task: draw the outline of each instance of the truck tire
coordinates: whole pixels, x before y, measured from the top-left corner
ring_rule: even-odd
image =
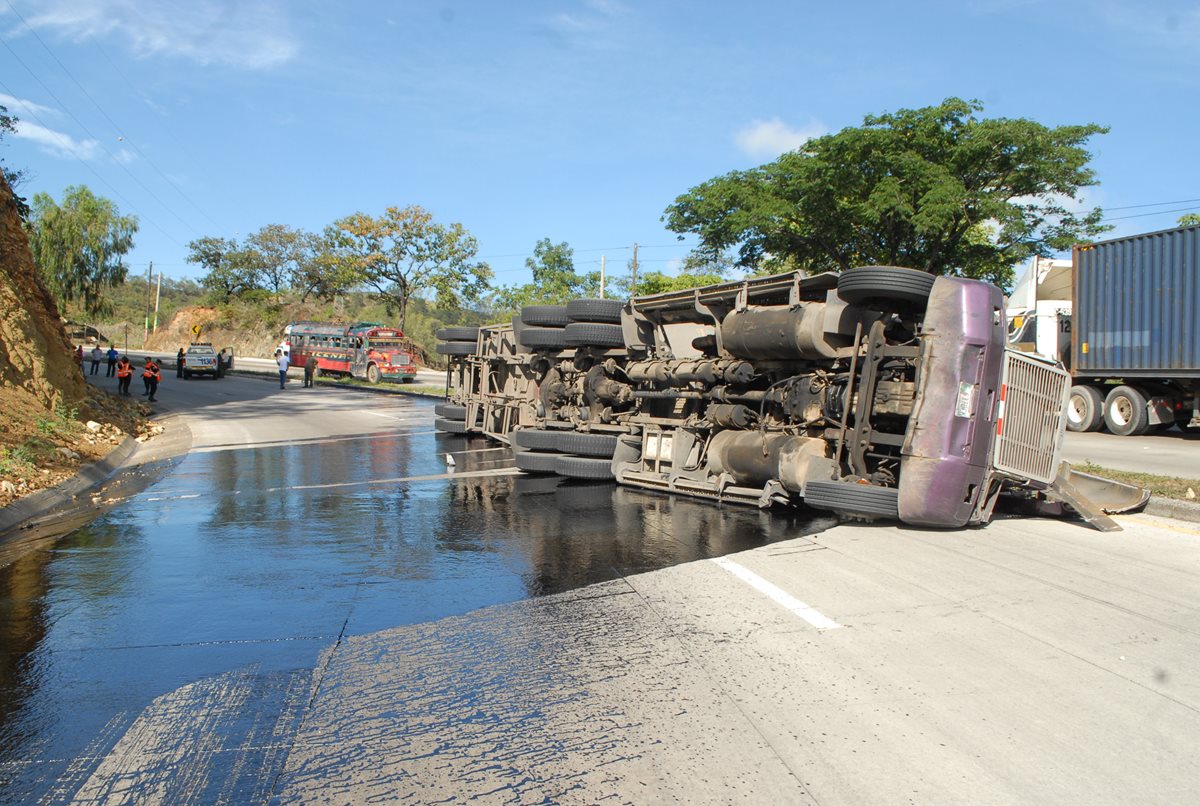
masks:
[[[438,354],[450,356],[465,356],[474,355],[476,348],[475,342],[440,342],[436,344],[435,350]]]
[[[556,327],[564,327],[570,323],[565,306],[545,305],[529,305],[522,308],[520,314],[521,321],[528,325]]]
[[[521,320],[519,316],[513,315],[511,319],[513,334],[513,339],[517,352],[525,352],[527,348],[522,338],[523,334],[527,327]]]
[[[539,451],[558,451],[562,450],[559,445],[561,435],[567,433],[550,430],[526,428],[511,432],[511,438],[514,445],[528,450]]]
[[[625,347],[621,325],[611,324],[583,323],[577,322],[566,326],[564,330],[566,344],[574,346],[619,347]]]
[[[381,373],[377,365],[372,363],[367,366],[366,378],[369,383],[374,384],[378,384],[382,378]]]
[[[880,517],[898,519],[898,489],[873,486],[848,482],[828,480],[829,481],[808,481],[804,488],[804,502],[812,507],[829,510],[847,515],[874,518]]]
[[[1147,399],[1143,393],[1133,386],[1122,385],[1114,388],[1109,392],[1104,402],[1103,416],[1105,424],[1111,433],[1123,436],[1137,436],[1145,434],[1150,428]]]
[[[846,270],[838,277],[837,294],[845,302],[885,311],[923,309],[926,305],[935,279],[934,275],[918,270],[888,266],[866,266]]]
[[[557,449],[564,453],[590,457],[601,457],[610,460],[616,450],[618,438],[616,435],[571,432],[562,432],[558,435]]]
[[[612,323],[619,324],[621,320],[621,314],[624,304],[622,300],[606,299],[594,299],[582,298],[569,301],[566,306],[566,313],[569,319],[576,322]]]
[[[525,472],[534,473],[555,473],[558,460],[562,458],[560,454],[552,452],[539,453],[535,452],[515,452],[514,457],[517,468]]]
[[[533,349],[564,349],[567,345],[564,328],[552,327],[526,327],[521,335],[521,342],[525,347]]]
[[[464,342],[469,341],[473,343],[477,341],[479,332],[479,328],[462,327],[446,327],[436,331],[435,336],[438,340],[452,342],[459,341]]]
[[[610,459],[564,455],[558,455],[555,470],[558,474],[570,478],[597,480],[614,478]]]
[[[445,419],[462,421],[466,421],[466,406],[443,402],[435,404],[434,411],[436,416]]]
[[[456,434],[467,434],[467,424],[463,421],[440,418],[436,418],[434,424],[436,430]]]
[[[1098,430],[1103,422],[1104,398],[1097,388],[1086,385],[1072,385],[1066,414],[1067,430],[1074,432],[1092,432]]]

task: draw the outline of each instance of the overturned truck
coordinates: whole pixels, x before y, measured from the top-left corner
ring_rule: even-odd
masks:
[[[917,526],[957,527],[988,522],[1000,495],[1064,503],[1101,528],[1117,528],[1082,492],[1060,455],[1071,378],[1056,364],[1007,349],[1003,295],[991,284],[895,267],[869,266],[811,277],[790,273],[623,300],[579,299],[562,306],[526,306],[511,323],[481,328],[449,328],[438,332],[438,352],[450,358],[447,400],[437,406],[437,428],[454,433],[478,433],[511,445],[519,470],[590,479],[614,479],[621,484],[759,506],[804,504],[852,518],[897,520]],[[1112,511],[1145,502],[1143,492],[1103,490]]]

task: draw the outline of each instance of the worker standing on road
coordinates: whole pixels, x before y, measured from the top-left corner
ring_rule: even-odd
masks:
[[[97,374],[99,366],[104,354],[98,343],[90,352],[91,369],[89,374],[93,375]]]
[[[107,368],[106,377],[113,377],[115,374],[117,361],[119,356],[119,354],[114,345],[110,342],[110,346],[106,354],[107,360]]]
[[[80,370],[81,374],[83,373],[83,367],[84,351],[82,343],[75,352],[75,360]]]
[[[284,389],[286,381],[288,369],[290,364],[288,357],[280,350],[276,350],[275,358],[279,368],[280,389]]]
[[[158,385],[161,379],[161,372],[158,364],[154,362],[152,358],[147,358],[143,371],[143,378],[146,384],[148,397],[149,402],[156,402],[155,396],[157,391]]]
[[[116,366],[116,376],[118,380],[118,390],[120,395],[125,396],[130,396],[129,388],[133,372],[133,368],[127,356],[122,356]]]
[[[184,373],[185,357],[184,349],[181,347],[177,353],[176,376],[178,378],[182,378]]]
[[[304,387],[309,388],[314,386],[314,378],[318,365],[318,361],[314,354],[309,354],[304,365]]]

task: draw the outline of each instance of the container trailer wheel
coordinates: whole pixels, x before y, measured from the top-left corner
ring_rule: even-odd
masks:
[[[546,429],[523,428],[512,432],[510,438],[515,446],[529,450],[539,451],[560,451],[560,432]]]
[[[520,337],[521,342],[525,347],[537,349],[541,348],[564,349],[567,345],[564,328],[558,327],[526,327]]]
[[[1067,430],[1074,432],[1092,432],[1098,430],[1103,423],[1104,399],[1099,390],[1094,387],[1086,385],[1073,385],[1070,392],[1070,396],[1067,408]]]
[[[1150,428],[1147,400],[1144,394],[1136,388],[1128,385],[1121,385],[1112,389],[1105,398],[1103,412],[1103,420],[1111,433],[1123,436],[1137,436],[1145,434]]]
[[[564,332],[566,343],[575,346],[618,347],[625,347],[622,327],[615,324],[591,323],[576,322],[566,326]]]
[[[592,433],[583,433],[570,431],[561,433],[558,440],[558,449],[564,453],[590,457],[599,457],[610,460],[616,450],[618,439],[615,435]]]

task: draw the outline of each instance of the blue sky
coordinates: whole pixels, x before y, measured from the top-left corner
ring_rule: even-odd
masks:
[[[674,197],[714,175],[767,162],[811,136],[858,124],[866,114],[937,103],[947,96],[981,99],[987,116],[1028,117],[1050,125],[1097,122],[1113,129],[1092,141],[1101,186],[1087,190],[1084,205],[1105,207],[1119,235],[1170,227],[1183,209],[1200,210],[1195,153],[1200,75],[1200,4],[1151,0],[807,3],[803,2],[681,3],[562,0],[543,2],[294,2],[202,0],[0,0],[0,102],[22,118],[21,131],[0,143],[0,157],[33,175],[21,192],[60,195],[67,185],[84,183],[141,219],[131,270],[144,273],[148,261],[174,278],[199,274],[185,262],[187,241],[206,235],[242,237],[272,222],[316,231],[354,210],[378,215],[386,206],[422,205],[441,222],[459,221],[476,236],[499,284],[526,282],[523,260],[541,237],[572,244],[580,270],[595,269],[604,254],[611,274],[622,271],[636,241],[644,268],[672,271],[687,250],[659,220]]]

